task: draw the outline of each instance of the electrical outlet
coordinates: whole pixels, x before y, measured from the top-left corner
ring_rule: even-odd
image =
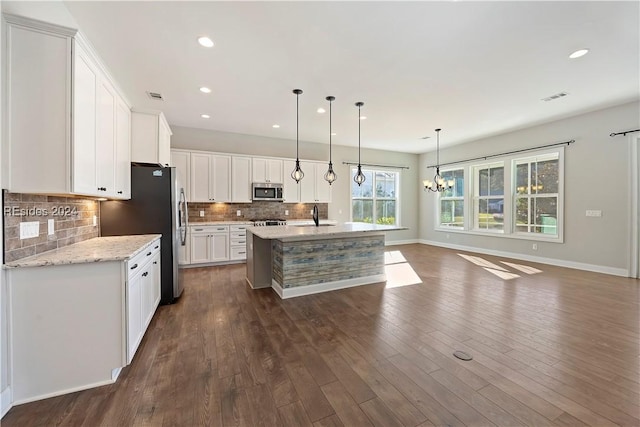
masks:
[[[241,215],[241,210],[237,210],[236,214],[239,218]]]
[[[310,214],[313,215],[313,210],[310,210]]]
[[[285,216],[288,216],[289,214],[289,210],[285,210],[284,212]]]
[[[48,219],[48,235],[54,235],[55,233],[54,223],[54,219]]]
[[[31,238],[38,237],[39,233],[39,226],[40,224],[37,220],[32,222],[20,222],[20,239],[26,239]]]
[[[538,249],[538,245],[535,243],[532,244],[532,249],[535,251],[539,250]]]
[[[601,217],[602,215],[602,211],[600,210],[586,210],[586,216],[589,217]]]
[[[206,216],[203,214],[205,214],[204,210],[200,210],[199,212],[199,216],[202,217]]]
[[[95,215],[94,214],[92,220],[93,226],[97,226],[97,216]]]

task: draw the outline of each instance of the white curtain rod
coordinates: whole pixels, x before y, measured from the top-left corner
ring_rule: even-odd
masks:
[[[392,165],[371,164],[367,163],[359,163],[363,166],[378,167],[394,169],[407,169],[408,171],[409,167],[408,166]],[[342,163],[346,165],[358,165],[358,162],[343,161]]]

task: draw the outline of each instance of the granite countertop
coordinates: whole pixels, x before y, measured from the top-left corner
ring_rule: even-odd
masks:
[[[264,239],[287,240],[303,240],[307,238],[315,239],[324,237],[331,238],[342,237],[346,235],[370,232],[382,232],[400,230],[406,230],[407,227],[361,223],[342,223],[344,224],[328,225],[317,227],[314,225],[297,225],[258,227],[253,227],[247,230],[257,236]]]
[[[98,237],[74,244],[15,261],[4,264],[4,268],[32,267],[71,264],[110,261],[123,261],[135,256],[142,251],[151,243],[162,236],[159,234],[142,235],[120,236]]]

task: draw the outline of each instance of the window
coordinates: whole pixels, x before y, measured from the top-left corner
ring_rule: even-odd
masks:
[[[520,233],[540,233],[558,237],[558,208],[559,186],[559,153],[553,153],[547,155],[513,160],[515,172],[515,232]]]
[[[504,162],[494,163],[494,164],[478,166],[474,167],[474,195],[473,199],[474,211],[474,228],[477,230],[502,232],[504,228]]]
[[[360,187],[352,181],[352,205],[351,220],[354,222],[360,222],[393,225],[397,225],[398,221],[397,219],[398,205],[399,172],[394,172],[379,170],[369,170],[363,169],[362,171],[366,178],[365,182]],[[357,169],[352,169],[352,175],[356,175]]]
[[[447,190],[440,194],[439,209],[439,226],[449,228],[464,229],[464,194],[465,190],[464,183],[464,169],[457,169],[440,172],[442,177],[446,181],[454,181],[452,189]]]

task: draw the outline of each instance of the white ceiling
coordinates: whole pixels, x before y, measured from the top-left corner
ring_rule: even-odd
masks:
[[[328,114],[316,114],[317,107],[327,107],[326,95],[335,95],[333,122],[335,144],[357,145],[357,101],[363,101],[362,146],[411,153],[426,152],[435,149],[435,128],[442,127],[441,145],[450,145],[636,99],[639,94],[640,63],[639,2],[171,2],[70,2],[64,3],[114,75],[135,107],[165,111],[169,124],[264,136],[295,139],[295,87],[305,91],[300,97],[300,140],[328,143]],[[587,56],[570,61],[568,54],[584,46],[592,50]],[[208,34],[216,44],[212,49],[202,48],[195,39]],[[563,90],[571,95],[551,102],[540,100]],[[146,91],[160,92],[166,100],[161,102],[148,99]],[[197,89],[205,85],[213,90],[206,96]],[[199,117],[203,112],[212,116],[208,121]]]

